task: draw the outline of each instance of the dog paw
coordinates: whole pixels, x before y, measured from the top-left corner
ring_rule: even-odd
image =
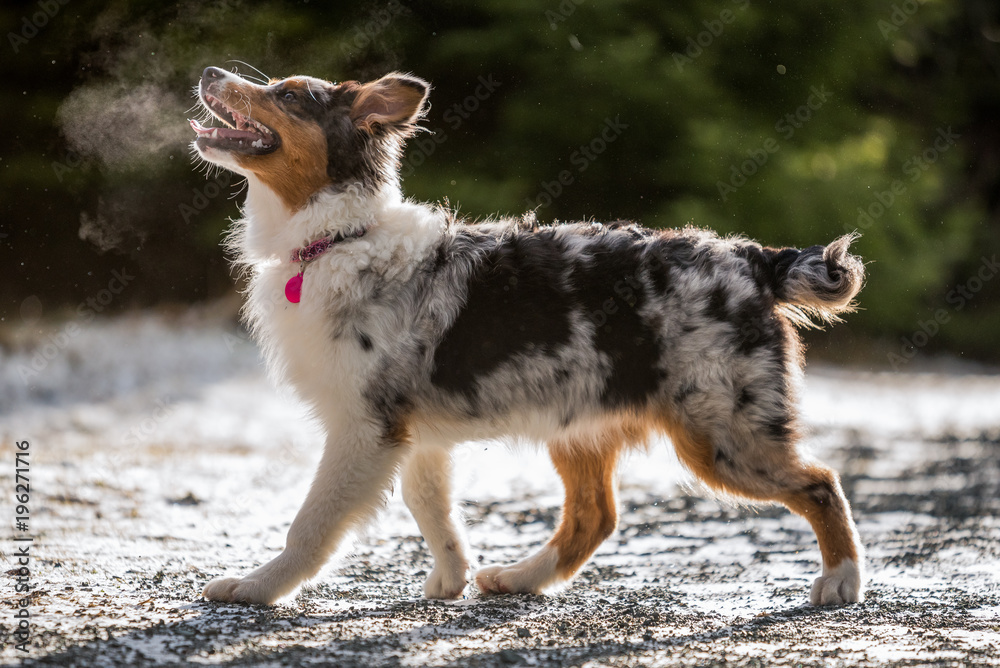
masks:
[[[853,560],[847,559],[815,580],[812,587],[810,599],[812,604],[817,606],[838,605],[861,602],[864,598],[862,588],[862,577],[860,569]]]
[[[534,593],[529,583],[525,582],[524,574],[520,572],[518,568],[493,565],[479,570],[475,577],[476,584],[483,594]]]
[[[481,592],[486,595],[528,593],[533,594],[540,594],[556,579],[549,574],[541,575],[533,568],[525,568],[518,565],[505,567],[496,565],[484,568],[478,571],[475,578],[476,583]]]
[[[233,602],[236,600],[233,595],[236,588],[240,581],[240,578],[221,578],[209,582],[204,588],[202,594],[204,598],[210,601]]]
[[[205,599],[217,602],[262,604],[269,605],[274,603],[279,597],[274,595],[270,588],[265,586],[262,582],[248,578],[221,578],[209,582],[203,590],[202,594]]]
[[[462,567],[458,569],[447,569],[435,567],[425,582],[424,589],[425,597],[429,599],[457,599],[461,597],[466,585],[465,573],[468,567]]]
[[[486,567],[478,571],[475,579],[477,585],[483,594],[529,593],[538,594],[561,577],[556,571],[558,552],[550,547],[545,547],[534,555],[518,563],[508,566],[495,565]],[[569,579],[573,574],[563,574],[561,579]]]

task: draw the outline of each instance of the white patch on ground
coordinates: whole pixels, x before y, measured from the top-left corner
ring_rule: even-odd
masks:
[[[691,666],[714,662],[822,665],[833,655],[843,664],[954,661],[995,665],[1000,630],[1000,377],[983,375],[861,373],[829,368],[810,368],[802,406],[812,452],[841,471],[869,557],[866,604],[822,610],[806,605],[811,582],[820,572],[818,548],[806,522],[776,507],[737,508],[713,500],[688,482],[666,442],[647,455],[631,454],[621,469],[620,527],[571,586],[550,596],[477,597],[471,581],[461,602],[428,602],[421,599],[422,582],[431,568],[430,556],[396,490],[381,518],[288,605],[266,608],[204,603],[198,593],[213,576],[244,573],[278,553],[319,458],[320,434],[294,399],[264,380],[256,350],[217,308],[198,316],[140,315],[85,324],[38,362],[46,336],[65,333],[67,324],[0,332],[0,431],[5,443],[30,440],[33,554],[32,657],[52,663],[113,665],[254,662],[265,664],[336,661],[340,666],[570,664],[633,665],[637,662]],[[473,563],[513,563],[544,545],[558,518],[561,488],[545,453],[477,442],[457,451],[456,488],[468,520]],[[0,469],[3,490],[14,487],[11,449],[5,449],[7,465]],[[9,537],[0,554],[5,571],[15,567]],[[12,663],[21,655],[6,643],[0,661]],[[25,383],[20,378],[33,361],[43,367]],[[8,612],[14,610],[14,587],[4,586]]]

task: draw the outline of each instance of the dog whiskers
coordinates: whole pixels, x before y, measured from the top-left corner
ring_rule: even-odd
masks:
[[[258,73],[259,73],[260,77],[256,77],[255,75],[250,75],[256,80],[260,81],[264,85],[268,85],[270,79],[267,75],[257,68],[243,61],[235,59],[230,59],[225,62],[233,62],[245,65]],[[247,78],[251,78],[248,75]]]

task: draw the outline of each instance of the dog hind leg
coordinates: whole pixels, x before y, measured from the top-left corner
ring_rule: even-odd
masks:
[[[622,443],[613,441],[600,444],[599,449],[564,443],[551,444],[549,448],[551,458],[563,482],[565,489],[565,502],[559,527],[547,545],[530,557],[510,566],[492,566],[481,569],[476,576],[476,583],[483,593],[537,593],[557,582],[570,580],[604,540],[613,532],[617,524],[614,472]]]
[[[836,473],[820,464],[802,462],[791,441],[775,437],[757,430],[739,439],[732,428],[709,438],[685,429],[674,427],[670,432],[678,455],[701,480],[714,489],[761,501],[778,501],[808,521],[816,534],[823,561],[823,574],[813,584],[810,599],[814,605],[834,605],[863,601],[863,551],[851,513]]]

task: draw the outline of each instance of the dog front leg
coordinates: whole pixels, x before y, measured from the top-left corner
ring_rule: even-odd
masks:
[[[402,495],[431,551],[435,564],[425,583],[424,590],[426,598],[439,599],[453,599],[460,598],[465,587],[468,565],[465,542],[461,530],[461,520],[457,517],[451,496],[453,466],[449,448],[422,444],[418,441],[414,446],[414,450],[404,466],[402,476]]]
[[[292,593],[302,582],[315,576],[349,530],[371,518],[384,498],[385,492],[406,449],[403,442],[388,433],[368,433],[362,428],[328,436],[325,450],[310,491],[289,530],[285,548],[279,556],[242,578],[224,578],[213,580],[204,588],[203,597],[215,601],[270,604]]]

